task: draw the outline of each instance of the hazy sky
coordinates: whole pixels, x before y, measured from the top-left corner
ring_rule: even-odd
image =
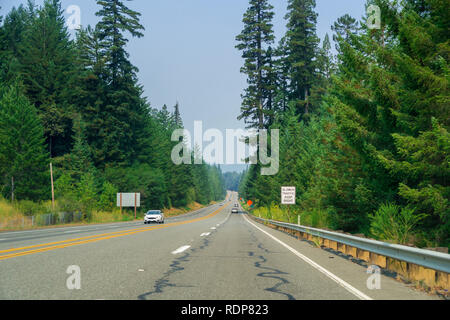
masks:
[[[205,129],[216,128],[222,130],[244,128],[244,122],[236,120],[240,110],[241,94],[246,84],[244,76],[239,73],[243,63],[240,52],[234,48],[236,44],[235,37],[243,29],[242,16],[248,6],[248,0],[135,0],[126,4],[141,13],[141,22],[146,29],[144,38],[130,40],[129,47],[132,62],[140,69],[139,78],[153,107],[159,108],[165,103],[171,108],[178,100],[185,127],[192,131],[194,120],[203,120]],[[322,40],[327,32],[331,36],[330,26],[339,17],[346,13],[360,19],[364,12],[364,0],[316,0],[317,4],[316,10],[319,14],[317,30],[318,35]],[[62,0],[64,10],[71,5],[78,5],[81,9],[81,17],[82,25],[94,25],[98,20],[94,13],[99,9],[94,0]],[[284,34],[286,22],[284,18],[286,12],[287,0],[270,0],[275,9],[274,27],[277,40]],[[0,0],[0,15],[4,15],[13,7],[27,1]],[[35,0],[36,4],[42,4],[43,0]]]

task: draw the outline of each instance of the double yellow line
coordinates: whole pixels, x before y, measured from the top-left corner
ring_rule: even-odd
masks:
[[[226,205],[218,209],[207,216],[181,222],[176,222],[158,226],[125,230],[102,234],[54,242],[18,248],[14,248],[0,251],[0,261],[17,257],[54,250],[68,247],[78,245],[96,242],[98,241],[116,238],[128,235],[131,235],[149,231],[187,224],[197,222],[208,219],[216,215],[228,206],[229,204]]]

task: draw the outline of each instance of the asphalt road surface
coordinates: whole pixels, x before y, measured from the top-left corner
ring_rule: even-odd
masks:
[[[414,299],[436,299],[438,298],[416,290],[385,275],[381,275],[378,289],[369,289],[367,285],[367,267],[350,261],[343,257],[315,247],[310,244],[252,221],[244,213],[231,214],[231,209],[237,203],[237,194],[233,193],[229,201],[174,218],[167,218],[164,225],[146,225],[142,222],[121,223],[16,232],[0,233],[0,299],[55,299],[94,300],[98,299],[143,300],[287,300],[311,299],[315,300]]]

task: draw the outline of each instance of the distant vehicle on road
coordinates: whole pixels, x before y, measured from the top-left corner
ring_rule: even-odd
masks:
[[[164,214],[159,210],[151,210],[147,212],[144,218],[144,224],[154,223],[158,223],[163,224],[164,222]]]
[[[233,208],[231,212],[234,213],[238,213],[238,209],[237,208]]]

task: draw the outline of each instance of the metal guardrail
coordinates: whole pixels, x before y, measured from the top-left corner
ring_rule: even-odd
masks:
[[[422,266],[431,269],[443,272],[450,273],[450,254],[442,253],[429,250],[410,247],[402,245],[388,243],[339,233],[315,228],[277,221],[259,218],[260,217],[251,216],[255,219],[261,222],[267,222],[274,225],[295,230],[315,236],[330,240],[388,257]]]

